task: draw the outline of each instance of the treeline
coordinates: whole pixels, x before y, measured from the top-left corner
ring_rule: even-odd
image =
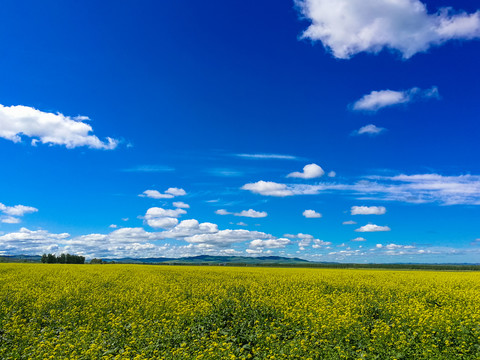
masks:
[[[71,264],[84,264],[85,262],[85,257],[76,255],[66,254],[63,253],[58,256],[57,255],[48,253],[50,254],[43,254],[41,258],[41,262],[44,263],[50,263]]]

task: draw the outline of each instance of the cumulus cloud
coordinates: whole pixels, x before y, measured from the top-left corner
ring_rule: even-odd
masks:
[[[296,0],[295,2],[300,12],[311,24],[303,33],[302,37],[321,42],[336,58],[347,59],[360,52],[377,53],[384,49],[388,49],[399,52],[406,60],[418,52],[424,52],[433,46],[438,46],[450,40],[468,40],[480,37],[480,11],[470,14],[448,8],[440,8],[437,13],[429,14],[424,3],[418,0]]]
[[[331,178],[332,178],[336,176],[336,172],[335,171],[331,171],[326,175]]]
[[[235,213],[234,215],[237,216],[255,218],[263,218],[268,216],[267,212],[261,211],[263,212],[256,211],[252,209],[248,209],[250,210],[244,210],[239,213]]]
[[[438,88],[434,87],[424,90],[415,87],[408,90],[400,91],[385,90],[377,91],[373,91],[369,94],[365,95],[354,103],[352,107],[354,111],[372,111],[374,112],[386,107],[397,105],[404,104],[423,99],[435,98],[438,99],[439,95]]]
[[[11,206],[7,206],[0,202],[0,213],[2,213],[6,216],[0,216],[0,222],[4,223],[8,223],[13,224],[21,222],[19,218],[27,214],[33,213],[38,211],[38,209],[30,206],[20,205]]]
[[[95,149],[101,149],[110,150],[116,148],[119,142],[113,138],[107,137],[105,142],[101,141],[97,136],[91,134],[93,131],[92,127],[85,122],[90,118],[83,116],[71,117],[58,113],[53,113],[43,112],[34,108],[20,105],[16,106],[5,106],[0,104],[0,137],[15,142],[21,142],[23,136],[31,138],[31,144],[34,145],[38,143],[54,145],[62,145],[69,149],[84,146]]]
[[[219,209],[215,211],[215,214],[220,215],[229,215],[233,213],[226,211],[228,210],[223,209]]]
[[[373,136],[378,135],[386,130],[385,128],[378,127],[372,124],[368,124],[370,125],[366,125],[357,130],[352,133],[352,135],[368,135]]]
[[[183,202],[173,202],[173,206],[177,208],[190,208],[190,205],[187,204]]]
[[[307,165],[303,168],[303,172],[293,172],[287,175],[287,177],[292,177],[296,178],[309,179],[315,178],[323,176],[325,172],[324,171],[321,167],[316,164],[312,163]]]
[[[168,238],[171,239],[177,239],[182,238],[189,237],[200,234],[213,234],[218,232],[218,226],[215,224],[206,222],[204,223],[200,223],[195,219],[182,220],[178,225],[177,225],[169,230],[161,232],[157,234],[158,237],[164,239]]]
[[[144,218],[148,225],[154,228],[161,228],[168,229],[173,227],[178,224],[178,217],[182,215],[188,213],[184,210],[179,208],[175,209],[165,209],[158,207],[153,207],[148,209],[144,217]]]
[[[54,234],[44,230],[32,230],[22,227],[19,231],[10,233],[0,236],[0,247],[3,252],[11,254],[22,254],[33,255],[41,254],[45,252],[55,252],[66,239],[70,237],[70,234],[66,233]]]
[[[350,221],[346,221],[342,222],[342,225],[353,225],[358,223],[352,220],[348,220]]]
[[[366,225],[361,227],[355,230],[357,232],[382,232],[391,231],[391,229],[387,226],[380,226],[373,224],[368,224]]]
[[[261,239],[269,239],[273,238],[272,235],[261,232],[256,231],[242,230],[244,229],[236,230],[232,230],[228,229],[226,230],[222,230],[215,233],[209,234],[200,234],[187,237],[184,240],[190,243],[195,244],[208,244],[213,245],[217,247],[227,247],[235,243],[239,243],[251,240]]]
[[[317,212],[313,210],[305,210],[302,214],[304,217],[309,218],[321,218],[322,216],[322,214]]]
[[[386,213],[386,208],[382,206],[352,206],[351,209],[351,215],[382,215]]]
[[[279,248],[283,248],[287,245],[291,243],[291,240],[284,238],[276,238],[278,239],[273,239],[263,240],[257,239],[250,242],[250,248],[254,249],[265,248],[272,249]]]
[[[138,195],[141,197],[146,197],[156,199],[168,199],[173,198],[176,196],[182,196],[186,195],[186,193],[184,189],[174,188],[169,188],[163,193],[158,192],[160,191],[154,190],[146,190],[141,194]]]

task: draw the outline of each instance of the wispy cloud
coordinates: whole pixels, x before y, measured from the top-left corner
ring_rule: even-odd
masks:
[[[296,156],[291,155],[275,154],[248,154],[245,153],[241,154],[235,154],[235,156],[248,159],[271,160],[271,159],[276,160],[299,160],[301,159]]]
[[[351,209],[351,215],[382,215],[386,213],[386,208],[382,206],[352,206]]]
[[[96,136],[91,134],[93,129],[86,121],[91,120],[85,116],[68,117],[60,113],[50,113],[41,111],[31,107],[19,105],[17,106],[5,106],[0,104],[0,137],[15,142],[21,142],[23,136],[31,138],[31,144],[34,146],[39,143],[53,145],[60,145],[70,149],[85,146],[94,149],[98,149],[111,150],[116,148],[120,141],[107,136],[106,141],[102,141]]]
[[[138,172],[153,173],[170,172],[175,170],[174,168],[166,166],[156,165],[139,165],[129,168],[124,169],[121,171],[128,172]]]
[[[369,111],[374,112],[386,107],[409,103],[424,99],[439,99],[438,87],[434,87],[425,90],[415,87],[408,90],[398,91],[386,90],[374,91],[364,96],[353,104],[352,109],[356,111]]]
[[[429,14],[424,3],[418,0],[375,0],[371,1],[357,0],[296,0],[295,2],[300,12],[311,24],[304,32],[302,36],[313,41],[320,41],[336,58],[347,59],[361,52],[377,53],[384,49],[398,51],[405,60],[419,52],[424,52],[433,46],[438,46],[450,40],[468,40],[480,37],[480,11],[470,14],[448,8],[441,8],[437,13]]]
[[[243,185],[242,189],[264,196],[283,197],[302,195],[315,195],[325,192],[334,192],[353,193],[361,200],[376,200],[395,201],[413,203],[439,203],[443,205],[480,205],[480,175],[443,176],[436,174],[401,175],[394,176],[368,176],[354,184],[334,182],[326,182],[314,184],[287,184],[261,180],[257,182]]]

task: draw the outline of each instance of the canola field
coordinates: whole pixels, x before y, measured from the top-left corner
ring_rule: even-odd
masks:
[[[480,274],[473,272],[452,272],[357,270],[154,266],[128,265],[0,264],[0,359],[480,359]]]

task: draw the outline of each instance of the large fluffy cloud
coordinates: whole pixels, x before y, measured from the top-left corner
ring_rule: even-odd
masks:
[[[39,142],[44,144],[61,145],[71,148],[85,146],[96,149],[104,149],[108,150],[113,149],[118,145],[118,141],[107,136],[106,142],[101,141],[97,136],[90,134],[94,131],[91,126],[84,121],[90,120],[84,116],[71,117],[58,113],[53,113],[43,112],[34,108],[20,105],[16,106],[5,106],[0,104],[0,137],[16,142],[20,142],[23,136],[32,138],[31,142],[33,146]]]
[[[226,247],[232,245],[230,244],[239,243],[251,240],[264,239],[271,239],[274,237],[272,235],[261,232],[256,231],[240,230],[231,230],[222,230],[215,233],[209,234],[199,234],[187,237],[184,240],[190,243],[195,244],[209,244],[218,247]]]
[[[279,238],[277,239],[273,239],[263,240],[257,239],[250,242],[250,248],[253,249],[262,249],[266,248],[270,249],[283,248],[287,245],[291,243],[291,240],[284,238]]]
[[[435,98],[439,99],[439,95],[437,87],[433,87],[429,89],[423,90],[415,87],[408,90],[402,91],[383,90],[379,91],[373,91],[359,99],[353,104],[352,109],[358,111],[362,110],[365,111],[376,111],[383,108],[395,105],[403,104],[423,99]]]
[[[296,0],[296,4],[304,17],[312,23],[303,33],[303,37],[315,41],[319,41],[338,58],[347,59],[358,53],[363,52],[377,53],[385,48],[400,52],[405,59],[409,58],[419,52],[424,52],[432,46],[441,44],[452,39],[466,40],[480,37],[480,11],[470,14],[463,12],[455,12],[449,8],[442,8],[437,13],[429,14],[424,3],[417,0]]]
[[[310,179],[319,177],[323,176],[325,172],[324,171],[321,167],[316,164],[312,163],[305,166],[304,167],[302,172],[293,172],[287,175],[287,177],[292,177],[306,179]]]

